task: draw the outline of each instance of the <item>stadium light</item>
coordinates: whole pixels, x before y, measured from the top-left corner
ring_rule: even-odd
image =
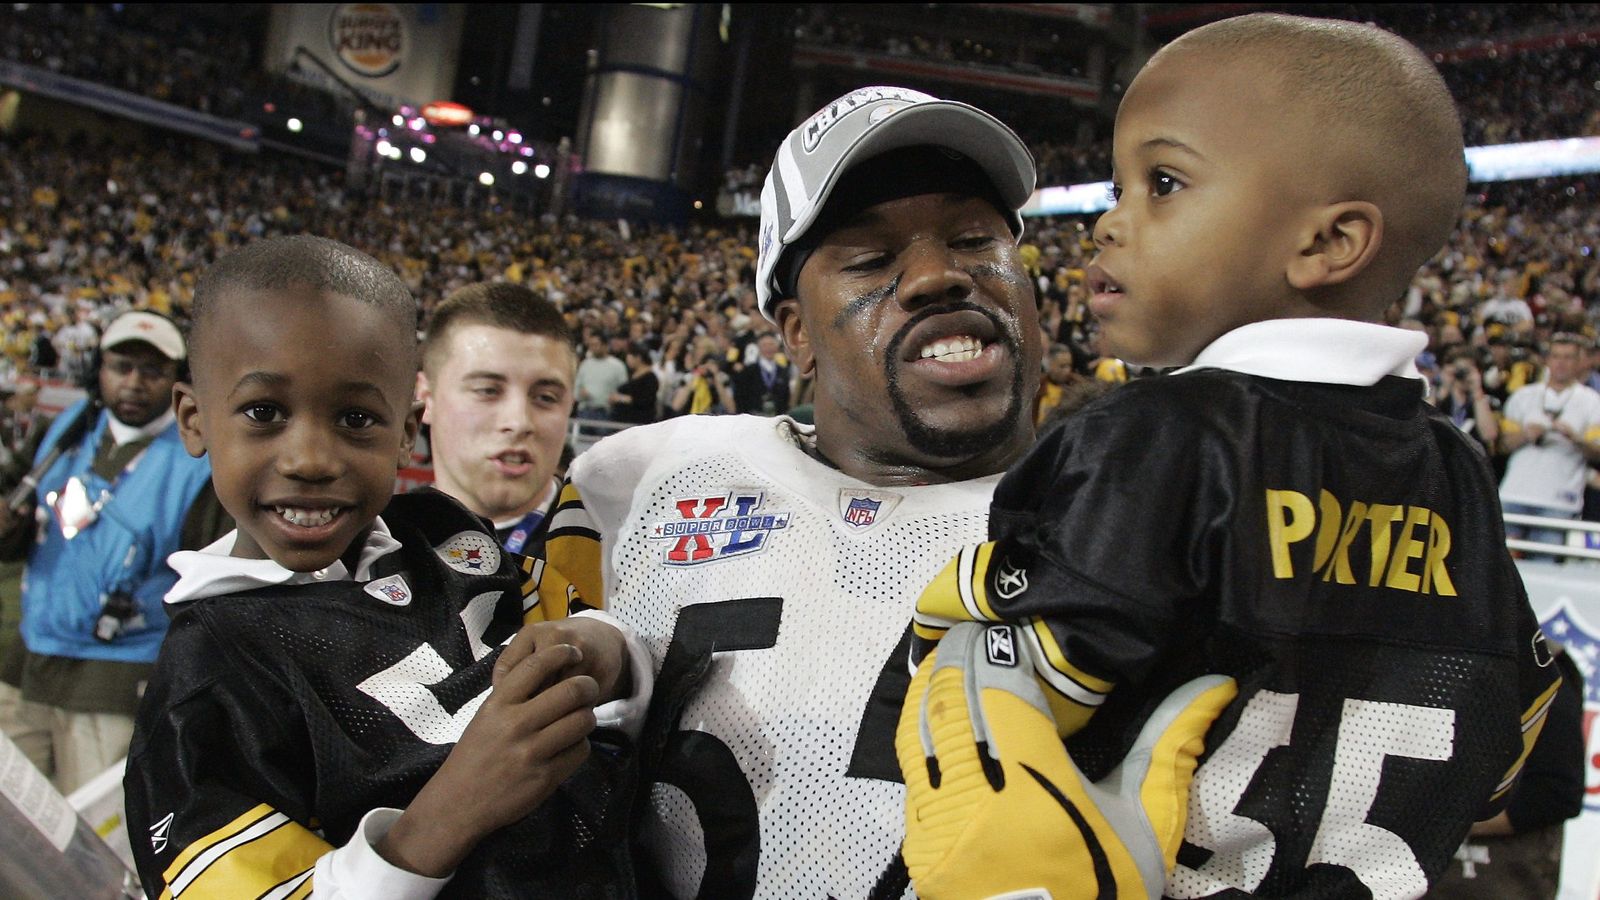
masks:
[[[485,186],[492,186],[495,181],[494,176],[488,172],[482,172],[478,179],[480,183]]]
[[[411,159],[414,163],[421,164],[426,160],[427,154],[421,147],[411,147],[409,154]]]
[[[480,127],[475,123],[468,126],[468,130],[469,134],[473,136],[477,136],[480,132]]]
[[[392,123],[397,127],[403,127],[405,123],[404,117],[398,114],[395,114],[392,119]]]
[[[494,141],[498,143],[504,139],[504,133],[500,130],[495,130],[492,135]]]
[[[534,173],[537,178],[543,179],[548,177],[551,171],[549,166],[543,163],[539,163],[534,168]]]
[[[377,154],[383,157],[388,157],[392,145],[386,140],[379,140],[375,146]]]
[[[521,134],[517,132],[511,132],[508,137],[509,141],[513,144],[521,144],[523,139]]]
[[[511,166],[511,171],[517,175],[524,175],[528,170],[528,166],[521,160],[515,160]]]
[[[303,129],[303,124],[301,120],[292,116],[286,123],[287,129],[292,133],[300,133]]]

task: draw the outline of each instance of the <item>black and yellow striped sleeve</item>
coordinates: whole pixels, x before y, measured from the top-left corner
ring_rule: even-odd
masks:
[[[1036,674],[1044,689],[1061,736],[1065,737],[1079,730],[1110,693],[1114,682],[1090,672],[1069,657],[1055,633],[1042,617],[1007,611],[1007,602],[1028,590],[1027,569],[1015,565],[995,541],[964,547],[926,588],[918,599],[913,624],[913,665],[919,662],[953,624],[963,621],[1005,621],[1023,626],[1022,633],[1032,646]]]
[[[560,496],[550,521],[545,546],[547,561],[571,583],[585,606],[592,608],[605,608],[601,561],[601,537],[592,517],[585,507],[576,485],[567,480],[562,486]]]
[[[258,804],[237,818],[189,843],[162,873],[162,900],[180,897],[197,899],[276,898],[295,900],[311,896],[313,871],[317,860],[333,848],[299,824],[265,804]]]

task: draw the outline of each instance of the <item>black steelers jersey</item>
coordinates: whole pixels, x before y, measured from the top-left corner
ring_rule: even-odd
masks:
[[[1098,779],[1120,760],[1149,707],[1182,681],[1209,671],[1236,677],[1240,694],[1213,726],[1190,793],[1186,838],[1166,894],[1171,897],[1415,898],[1440,873],[1474,821],[1493,813],[1513,781],[1559,683],[1506,546],[1493,480],[1481,450],[1423,401],[1419,381],[1390,376],[1369,387],[1282,381],[1212,368],[1127,384],[1051,431],[1001,480],[990,512],[990,543],[967,551],[962,599],[981,618],[1027,620],[1055,705],[1094,713],[1068,745],[1089,776]]]
[[[350,841],[363,815],[377,807],[405,808],[440,766],[487,694],[499,648],[526,621],[563,616],[578,599],[543,561],[501,552],[488,526],[444,494],[423,492],[395,497],[382,516],[402,548],[374,562],[371,580],[269,587],[191,601],[178,609],[138,716],[125,781],[130,836],[144,887],[154,897],[306,897],[318,857]],[[465,859],[440,897],[614,898],[632,896],[631,868],[625,851],[629,750],[596,731],[589,761],[536,812],[488,837]]]

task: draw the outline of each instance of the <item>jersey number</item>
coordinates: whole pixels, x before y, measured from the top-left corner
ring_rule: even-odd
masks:
[[[697,730],[674,730],[666,739],[665,748],[653,773],[654,781],[680,789],[694,807],[704,836],[706,859],[697,897],[706,900],[750,900],[756,891],[760,847],[759,814],[752,788],[732,751],[716,736]],[[711,653],[767,649],[776,645],[783,598],[763,597],[685,606],[680,611],[656,687],[657,701],[664,701],[666,725],[674,727],[690,692],[672,690],[682,676],[696,683]],[[901,781],[893,746],[894,729],[910,678],[903,661],[907,658],[910,627],[882,669],[865,709],[846,776]]]
[[[1305,866],[1324,864],[1348,868],[1376,899],[1421,896],[1428,883],[1412,848],[1396,833],[1366,821],[1377,799],[1385,756],[1444,761],[1452,757],[1455,725],[1454,710],[1346,698],[1339,723],[1328,797]],[[1266,878],[1277,850],[1277,840],[1263,823],[1235,813],[1271,749],[1289,745],[1300,696],[1263,690],[1249,700],[1235,728],[1198,773],[1192,788],[1186,841],[1213,853],[1198,869],[1179,864],[1167,885],[1167,895],[1178,900],[1206,897],[1231,888],[1254,892]]]

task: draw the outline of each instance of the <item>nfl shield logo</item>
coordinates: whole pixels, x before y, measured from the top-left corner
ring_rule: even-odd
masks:
[[[850,525],[863,528],[871,525],[875,521],[877,513],[882,505],[881,501],[876,501],[866,498],[856,497],[851,499],[843,515],[844,520]]]

